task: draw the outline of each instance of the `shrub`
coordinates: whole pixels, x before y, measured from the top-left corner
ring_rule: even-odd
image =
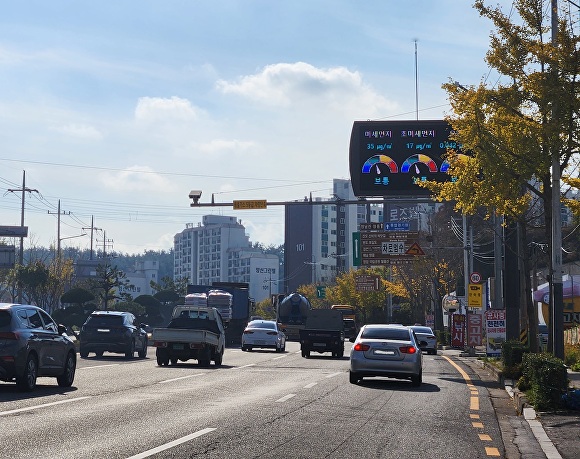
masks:
[[[564,355],[564,361],[567,366],[572,367],[580,363],[580,344],[570,345],[572,344],[565,344]]]
[[[510,340],[503,343],[501,351],[502,358],[503,372],[504,377],[515,379],[522,377],[522,361],[524,353],[529,353],[529,348],[516,340]]]
[[[518,382],[518,387],[522,386],[525,390],[529,400],[536,410],[542,410],[555,409],[560,407],[562,403],[562,394],[567,391],[568,385],[567,371],[563,361],[550,354],[546,353],[535,354],[531,353],[524,353],[522,361],[522,376]]]

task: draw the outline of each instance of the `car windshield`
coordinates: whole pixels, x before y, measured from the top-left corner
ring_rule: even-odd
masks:
[[[361,335],[361,338],[366,339],[378,339],[393,340],[410,341],[410,335],[408,330],[402,329],[375,328],[368,328],[370,329],[365,329]]]
[[[261,321],[259,322],[251,322],[248,324],[248,328],[254,328],[271,329],[275,330],[277,325],[273,322],[269,322]]]
[[[431,328],[427,327],[412,327],[412,329],[416,332],[414,333],[429,334],[433,334]]]
[[[9,312],[7,311],[0,311],[0,330],[9,330],[11,321],[11,316]]]
[[[123,317],[116,315],[95,315],[90,317],[88,323],[93,326],[102,326],[106,327],[113,326],[119,326],[123,325]]]

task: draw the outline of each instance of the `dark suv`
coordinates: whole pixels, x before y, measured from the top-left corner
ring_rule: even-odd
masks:
[[[131,312],[113,311],[94,311],[87,319],[82,327],[79,335],[80,343],[80,354],[81,358],[86,358],[90,352],[94,352],[97,357],[101,357],[105,351],[116,353],[124,353],[126,358],[132,358],[137,351],[140,358],[145,358],[147,354],[147,348],[148,344],[147,333],[144,329],[146,324],[135,325],[135,317]]]
[[[59,387],[70,387],[74,379],[76,367],[76,351],[73,341],[68,337],[64,326],[56,324],[49,314],[36,306],[6,303],[0,303],[0,380],[10,382],[15,380],[18,388],[24,391],[32,391],[36,385],[37,377],[51,376],[56,377]]]

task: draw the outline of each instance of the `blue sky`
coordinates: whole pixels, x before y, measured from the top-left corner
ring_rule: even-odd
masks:
[[[129,253],[172,248],[174,235],[209,213],[237,216],[245,226],[252,242],[283,244],[284,223],[282,206],[258,211],[234,211],[228,207],[190,208],[189,190],[203,189],[202,201],[230,202],[239,199],[296,200],[308,195],[329,197],[333,178],[349,178],[348,147],[353,120],[395,120],[416,119],[415,39],[417,43],[419,119],[441,119],[449,108],[442,84],[452,79],[470,86],[490,77],[484,59],[493,25],[474,10],[469,0],[268,1],[264,0],[126,1],[106,2],[38,0],[22,2],[3,2],[0,30],[0,225],[20,225],[21,192],[24,170],[27,187],[25,221],[30,233],[25,246],[55,244],[57,237],[57,203],[61,200],[61,245],[89,248],[89,236],[79,237],[93,221],[99,231],[94,244],[112,240],[106,249]],[[509,13],[511,1],[499,1]]]

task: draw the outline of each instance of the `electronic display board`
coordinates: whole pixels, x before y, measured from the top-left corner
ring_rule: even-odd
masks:
[[[417,185],[421,181],[448,181],[453,178],[447,174],[449,163],[441,158],[449,148],[459,151],[455,142],[449,140],[451,127],[445,120],[413,120],[411,121],[355,121],[352,129],[349,154],[349,163],[352,187],[355,195],[373,197],[400,195],[405,196],[430,196],[430,191]]]

